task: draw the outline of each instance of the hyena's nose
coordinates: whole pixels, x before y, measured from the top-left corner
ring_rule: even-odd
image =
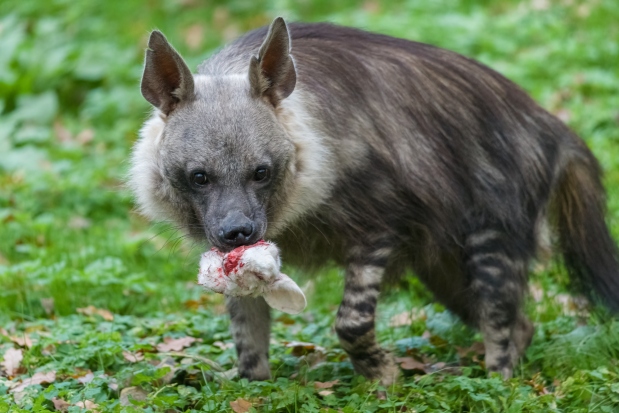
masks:
[[[254,232],[254,226],[252,222],[248,220],[241,222],[236,222],[223,225],[219,233],[220,240],[226,244],[235,247],[252,243],[250,240]]]

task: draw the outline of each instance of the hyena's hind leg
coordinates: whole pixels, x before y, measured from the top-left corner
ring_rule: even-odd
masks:
[[[238,356],[238,368],[240,376],[252,380],[268,380],[270,376],[270,369],[268,359],[270,331],[270,309],[262,297],[253,298],[249,297],[227,297],[226,303],[231,319],[231,331]]]
[[[346,271],[344,296],[338,311],[335,328],[342,346],[349,356],[356,372],[370,379],[378,380],[386,387],[394,382],[399,370],[392,356],[377,344],[375,332],[375,313],[380,287],[388,257],[392,249],[383,247],[375,249],[358,248],[352,255]]]
[[[511,237],[499,228],[485,228],[472,233],[467,237],[465,245],[465,267],[469,277],[472,302],[473,318],[483,334],[486,353],[485,361],[488,372],[498,372],[505,378],[511,378],[515,365],[530,343],[534,328],[522,311],[522,304],[527,284],[527,268],[531,249],[525,244],[526,240]]]

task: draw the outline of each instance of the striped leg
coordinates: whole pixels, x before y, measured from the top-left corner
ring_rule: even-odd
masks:
[[[529,345],[533,329],[531,324],[522,313],[521,305],[527,282],[527,249],[515,243],[517,241],[498,230],[488,229],[474,233],[468,237],[465,248],[467,270],[471,280],[470,286],[478,325],[483,335],[486,352],[485,363],[489,372],[498,372],[506,379],[512,376],[514,366]]]
[[[231,332],[235,343],[239,361],[239,375],[250,380],[268,380],[270,376],[270,369],[268,359],[270,328],[270,310],[263,297],[251,298],[227,297],[226,303],[231,319]]]
[[[338,310],[335,328],[342,346],[349,356],[356,372],[370,379],[379,379],[383,385],[387,386],[393,383],[397,377],[398,369],[391,355],[379,347],[376,341],[375,332],[375,312],[381,281],[383,277],[386,258],[390,252],[383,249],[364,256],[362,260],[353,260],[347,268],[343,301]]]

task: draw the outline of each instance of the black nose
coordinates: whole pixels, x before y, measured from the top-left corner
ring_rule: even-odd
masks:
[[[227,225],[223,225],[219,233],[219,236],[222,242],[228,245],[236,247],[238,246],[250,244],[250,239],[254,232],[254,227],[251,221],[248,220],[240,223],[232,223]]]

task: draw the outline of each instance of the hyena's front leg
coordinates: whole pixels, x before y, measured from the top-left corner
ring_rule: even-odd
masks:
[[[356,260],[352,260],[347,268],[345,282],[344,296],[337,315],[335,328],[343,348],[348,354],[356,372],[370,379],[379,379],[382,385],[388,386],[394,382],[397,376],[398,369],[391,355],[380,347],[376,342],[375,329],[375,311],[387,255],[390,251],[383,249],[363,256]]]
[[[470,288],[473,295],[473,305],[476,311],[475,317],[483,335],[486,353],[485,359],[486,367],[489,372],[498,372],[507,379],[512,377],[513,369],[530,343],[534,328],[522,311],[522,299],[526,289],[528,257],[516,240],[499,230],[486,229],[470,235],[467,240],[465,249],[466,265],[471,281]]]
[[[270,376],[270,369],[268,359],[270,331],[270,309],[262,297],[255,298],[245,297],[227,297],[226,303],[231,319],[231,331],[235,344],[239,361],[239,376],[253,380],[268,380]]]

